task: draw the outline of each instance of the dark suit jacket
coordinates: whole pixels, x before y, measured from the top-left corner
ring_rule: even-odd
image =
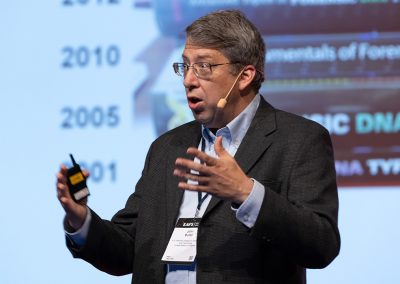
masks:
[[[213,197],[202,219],[198,234],[197,267],[197,283],[305,283],[305,268],[322,268],[329,264],[339,252],[340,240],[337,224],[338,201],[332,145],[328,132],[318,124],[298,116],[275,109],[262,99],[258,110],[235,156],[237,161],[246,174],[262,183],[265,187],[266,192],[259,215],[253,228],[249,229],[236,219],[230,202]],[[177,186],[178,178],[172,175],[176,158],[186,156],[186,149],[190,146],[197,146],[200,139],[200,125],[196,122],[191,122],[166,133],[153,142],[148,153],[142,175],[136,186],[136,190],[129,198],[124,209],[120,210],[110,222],[99,218],[94,212],[85,247],[78,249],[67,243],[73,255],[89,262],[101,270],[114,275],[133,273],[133,281],[138,284],[163,283],[166,271],[161,259],[173,230],[178,213],[183,193]]]

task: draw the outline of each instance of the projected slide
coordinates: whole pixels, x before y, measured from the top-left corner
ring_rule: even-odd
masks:
[[[330,131],[335,147],[338,181],[340,186],[389,185],[400,185],[398,177],[400,170],[400,117],[398,103],[400,99],[400,35],[399,31],[400,5],[399,1],[355,1],[351,0],[325,1],[313,0],[271,1],[153,1],[158,25],[161,35],[152,48],[142,54],[137,60],[146,64],[150,72],[145,84],[134,96],[139,99],[145,97],[152,112],[155,126],[158,134],[192,119],[182,90],[171,72],[171,64],[181,60],[184,27],[197,17],[214,9],[239,8],[260,28],[267,44],[265,75],[267,79],[261,90],[261,94],[276,107],[293,112],[319,122]],[[154,54],[155,49],[159,50],[158,55]],[[152,65],[158,62],[157,69]]]
[[[54,1],[2,1],[0,12],[0,94],[1,100],[0,123],[0,175],[1,179],[0,234],[0,284],[52,284],[91,283],[100,284],[131,283],[131,276],[115,277],[100,272],[87,263],[74,259],[66,248],[62,223],[65,214],[56,197],[55,176],[61,162],[70,165],[69,153],[73,154],[77,162],[91,173],[87,182],[90,191],[89,206],[104,219],[110,219],[125,203],[134,190],[142,171],[146,154],[152,141],[166,131],[194,118],[188,107],[182,80],[173,73],[172,63],[181,61],[185,26],[196,18],[212,10],[232,8],[241,9],[260,29],[267,44],[265,80],[260,92],[275,107],[302,115],[323,125],[330,131],[335,148],[336,167],[340,187],[340,212],[339,224],[343,238],[343,248],[338,258],[328,269],[307,271],[311,284],[400,283],[397,261],[400,233],[395,225],[399,216],[400,184],[400,0],[58,0]],[[321,277],[313,281],[313,274]]]

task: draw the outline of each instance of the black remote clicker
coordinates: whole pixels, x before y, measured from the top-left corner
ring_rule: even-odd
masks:
[[[67,182],[71,196],[73,197],[75,201],[78,201],[90,195],[88,188],[86,184],[86,179],[80,167],[76,162],[72,154],[70,154],[73,166],[67,170]]]

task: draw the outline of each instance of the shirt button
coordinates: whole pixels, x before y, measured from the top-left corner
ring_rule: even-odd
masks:
[[[249,220],[249,216],[250,215],[246,214],[244,216],[244,221],[247,222]]]

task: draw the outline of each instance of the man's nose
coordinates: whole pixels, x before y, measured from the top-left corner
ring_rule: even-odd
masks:
[[[193,67],[190,67],[186,72],[185,76],[184,77],[184,84],[185,88],[190,89],[188,90],[195,88],[193,87],[197,87],[199,85],[199,81],[196,75],[195,74]]]

